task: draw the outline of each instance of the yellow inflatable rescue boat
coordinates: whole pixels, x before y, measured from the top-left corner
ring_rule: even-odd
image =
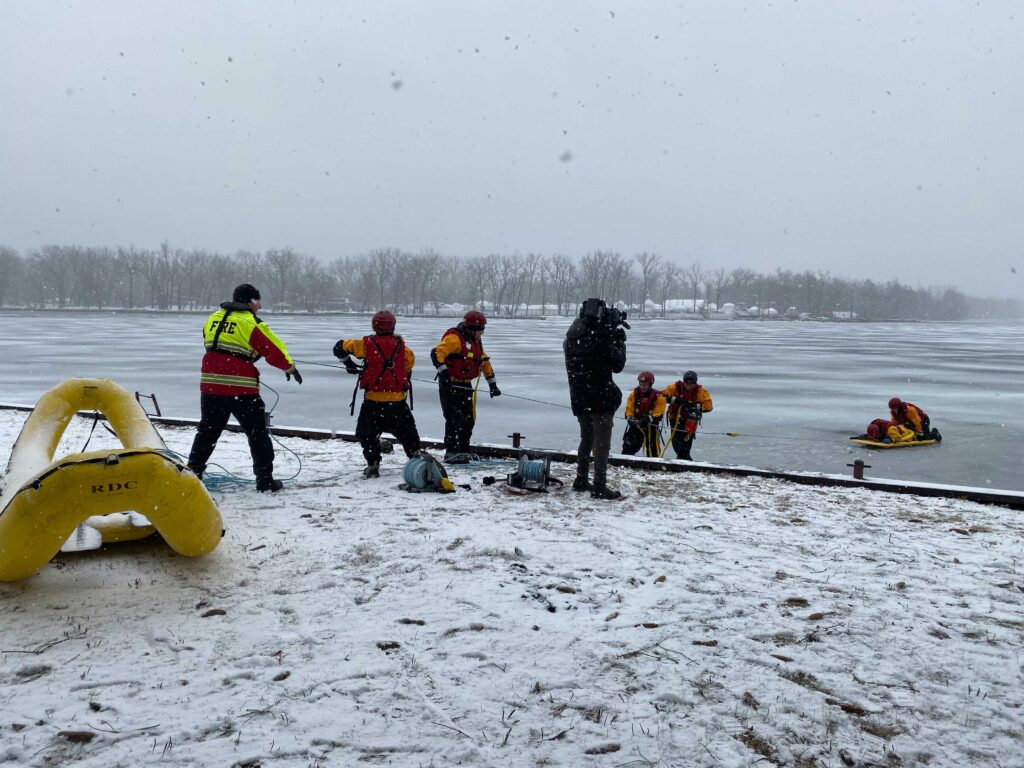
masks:
[[[69,379],[44,394],[28,418],[14,446],[0,492],[0,581],[16,581],[33,575],[59,551],[76,551],[99,548],[103,543],[139,539],[157,533],[179,554],[198,557],[214,550],[224,533],[220,512],[198,477],[172,456],[146,414],[130,393],[109,379]],[[125,448],[74,454],[54,460],[54,453],[70,420],[81,410],[93,410],[103,413]]]

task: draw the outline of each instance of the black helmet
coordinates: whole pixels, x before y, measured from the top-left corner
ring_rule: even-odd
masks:
[[[682,381],[687,384],[696,384],[698,380],[697,372],[691,370],[684,373]]]
[[[260,300],[261,296],[259,291],[252,285],[247,283],[243,283],[234,288],[232,299],[234,303],[238,303],[247,304],[254,300]]]

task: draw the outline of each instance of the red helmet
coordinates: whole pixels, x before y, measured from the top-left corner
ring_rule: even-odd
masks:
[[[374,333],[385,335],[393,334],[396,326],[396,319],[393,313],[387,310],[379,310],[372,318],[371,325]]]
[[[643,371],[638,376],[638,383],[646,383],[650,385],[653,385],[655,378],[654,374],[649,371]]]
[[[487,322],[487,318],[482,312],[475,310],[470,310],[465,313],[463,320],[465,327],[469,330],[483,330]]]
[[[869,438],[873,440],[880,440],[886,436],[887,429],[886,424],[883,420],[873,420],[867,428],[866,433]]]
[[[902,400],[897,397],[892,397],[888,402],[888,406],[890,410],[896,410],[900,408],[903,404]]]

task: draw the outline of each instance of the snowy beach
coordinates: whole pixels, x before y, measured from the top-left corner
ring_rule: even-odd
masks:
[[[214,493],[225,519],[226,536],[214,554],[196,561],[175,555],[157,539],[58,557],[26,582],[0,585],[5,614],[0,651],[0,760],[13,765],[133,766],[143,764],[249,766],[649,766],[1009,766],[1024,763],[1022,633],[1024,538],[1019,513],[965,502],[690,474],[675,476],[613,469],[612,480],[628,498],[604,504],[565,490],[517,498],[480,480],[510,471],[510,463],[453,468],[456,495],[412,495],[399,490],[402,458],[386,455],[381,479],[363,481],[357,445],[284,440],[304,461],[300,476],[275,497],[244,489]],[[226,433],[214,458],[229,469],[248,476],[248,453],[242,437]],[[0,412],[0,448],[6,456],[26,414]],[[92,422],[75,418],[57,453],[80,450]],[[187,451],[191,430],[161,429],[172,449]],[[293,474],[296,461],[278,448],[279,477]],[[117,443],[98,429],[89,449]],[[555,465],[556,476],[572,477],[566,465]]]

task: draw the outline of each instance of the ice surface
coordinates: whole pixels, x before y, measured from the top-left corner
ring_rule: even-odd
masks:
[[[629,335],[627,367],[618,380],[623,390],[634,385],[637,372],[650,368],[657,376],[656,386],[665,386],[693,367],[713,396],[716,410],[706,417],[694,449],[695,460],[787,470],[851,474],[846,465],[861,457],[871,466],[865,476],[1024,490],[1024,324],[941,323],[854,323],[647,321],[637,319]],[[68,376],[106,376],[132,391],[155,392],[165,414],[197,418],[201,314],[49,313],[0,312],[0,342],[18,364],[0,368],[0,401],[33,404],[42,392]],[[561,345],[569,319],[491,320],[484,339],[505,396],[491,400],[482,389],[474,440],[508,444],[511,432],[526,434],[525,447],[572,449],[578,440],[577,424],[569,412]],[[353,430],[356,420],[347,413],[355,377],[311,363],[337,364],[330,351],[336,339],[367,334],[369,318],[265,314],[265,319],[288,345],[306,377],[301,387],[285,381],[282,373],[260,362],[264,381],[282,394],[273,414],[277,424]],[[895,395],[923,406],[945,437],[942,445],[910,451],[874,451],[850,444],[846,437],[862,432],[872,419],[886,416],[888,398]],[[416,353],[415,414],[421,435],[439,438],[444,430],[428,353],[452,319],[400,318],[398,328]],[[620,447],[624,421],[617,425],[612,450]],[[548,405],[517,399],[513,395],[553,403]],[[268,406],[277,396],[265,391]]]

